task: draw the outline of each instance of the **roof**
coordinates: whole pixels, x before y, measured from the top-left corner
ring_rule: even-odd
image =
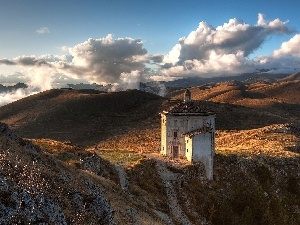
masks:
[[[197,129],[183,134],[186,136],[190,138],[191,138],[197,135],[208,132],[212,132],[212,129],[209,127],[205,127],[198,129]]]
[[[199,134],[204,133],[203,129],[196,129],[198,130],[194,130],[186,133],[184,135],[189,137],[190,138],[191,138]]]
[[[189,115],[201,115],[203,116],[214,115],[216,114],[199,103],[201,102],[190,101],[192,102],[182,102],[168,109],[163,111],[162,114],[171,115],[176,115],[180,116]]]

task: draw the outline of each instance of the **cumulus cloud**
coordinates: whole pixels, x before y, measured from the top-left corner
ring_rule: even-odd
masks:
[[[85,79],[91,82],[104,83],[118,83],[123,81],[122,74],[135,74],[134,71],[138,71],[141,76],[145,76],[150,72],[148,68],[146,68],[146,64],[156,64],[162,61],[162,56],[157,54],[155,55],[151,55],[147,54],[147,50],[143,47],[143,43],[140,39],[124,38],[113,39],[113,36],[110,34],[105,37],[98,39],[90,39],[73,47],[68,48],[68,54],[63,56],[43,55],[38,57],[36,56],[20,56],[11,60],[5,59],[0,60],[0,64],[7,65],[20,65],[25,67],[42,68],[47,68],[60,74],[64,74],[72,78]]]
[[[113,84],[115,90],[138,88],[140,81],[149,79],[149,74],[151,74],[151,68],[147,68],[146,65],[156,64],[162,62],[162,56],[158,54],[154,55],[147,54],[147,50],[143,47],[143,43],[140,39],[124,38],[113,39],[113,36],[110,34],[105,37],[98,39],[91,39],[72,47],[64,47],[64,51],[68,51],[68,55],[58,56],[51,55],[33,56],[20,56],[11,60],[5,59],[0,60],[0,65],[11,66],[19,66],[23,67],[30,86],[35,87],[34,90],[44,90],[49,89],[59,82],[63,85],[74,82],[76,80],[82,82],[104,84]]]
[[[0,106],[2,106],[8,104],[12,102],[28,96],[31,94],[37,93],[38,92],[33,92],[30,90],[23,89],[19,89],[13,92],[1,93],[0,94]]]
[[[229,20],[229,22],[215,28],[207,23],[205,22],[200,22],[198,27],[187,36],[179,39],[179,43],[175,45],[171,51],[164,58],[162,68],[164,68],[163,73],[173,76],[191,75],[195,76],[222,75],[228,73],[236,73],[252,71],[256,69],[254,66],[257,62],[253,60],[249,60],[247,57],[261,46],[269,35],[289,34],[293,32],[293,29],[289,28],[286,22],[283,22],[278,19],[269,22],[265,20],[263,15],[259,13],[257,24],[253,25],[247,24],[240,20],[235,18]]]
[[[46,34],[50,33],[50,29],[47,27],[40,27],[42,28],[38,28],[36,31],[36,33],[41,34]]]
[[[29,87],[25,89],[18,89],[14,91],[5,93],[0,93],[0,106],[4,105],[17,100],[39,92],[51,89],[53,87],[53,83],[54,75],[53,71],[45,69],[46,68],[35,68],[31,67],[31,68],[24,69],[21,74],[19,74],[22,79]],[[15,77],[15,75],[12,75],[10,76],[5,76],[7,77],[12,77],[13,80]],[[6,77],[2,75],[0,77],[3,78]]]
[[[282,44],[280,48],[280,49],[274,51],[273,55],[274,57],[291,56],[296,57],[300,57],[300,47],[299,49],[300,43],[300,34],[296,34],[295,36],[288,41],[283,43]]]
[[[128,38],[121,38],[114,40],[112,35],[108,35],[107,37],[99,39],[90,39],[76,46],[68,49],[73,58],[69,68],[80,76],[84,76],[95,82],[116,83],[119,81],[122,73],[130,73],[133,71],[144,71],[145,67],[145,62],[150,59],[143,57],[147,54],[147,50],[143,48],[143,44],[141,40]]]
[[[258,57],[257,61],[258,61],[261,67],[269,69],[271,73],[292,73],[296,71],[300,71],[300,52],[299,48],[300,42],[300,34],[297,34],[289,40],[285,42],[283,42],[280,48],[274,51],[271,55],[267,56],[262,56]]]
[[[1,59],[0,62],[0,64],[7,65],[16,65],[16,63],[10,60],[6,59]]]
[[[15,84],[19,82],[24,83],[24,82],[26,79],[26,77],[20,72],[16,73],[10,74],[9,75],[5,74],[7,75],[1,74],[0,76],[0,80],[2,85],[6,85],[10,86],[11,84]]]
[[[130,89],[139,89],[140,79],[141,81],[141,75],[138,70],[134,70],[136,71],[132,71],[129,73],[121,73],[120,78],[120,82],[113,86],[111,90],[112,91],[116,91]]]
[[[66,61],[67,60],[67,56],[44,55],[38,57],[33,55],[31,56],[18,56],[11,60],[5,59],[0,60],[0,66],[1,64],[6,65],[18,65],[27,67],[30,66],[39,67],[43,66],[52,67],[54,66],[50,63],[53,63],[62,61]]]

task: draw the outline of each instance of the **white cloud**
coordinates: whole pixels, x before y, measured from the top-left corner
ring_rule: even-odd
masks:
[[[134,70],[136,71],[132,71],[129,73],[121,73],[120,78],[120,82],[117,83],[112,89],[112,91],[124,90],[129,89],[139,89],[140,79],[141,81],[141,76],[138,70]]]
[[[143,43],[140,39],[124,38],[113,39],[113,36],[109,34],[106,37],[98,39],[90,39],[73,47],[63,47],[70,54],[59,56],[52,55],[32,56],[20,56],[11,60],[5,59],[0,60],[0,65],[17,67],[18,66],[23,68],[23,73],[27,80],[26,82],[35,90],[41,91],[49,89],[54,86],[57,87],[60,81],[63,86],[67,83],[73,83],[77,80],[79,82],[86,81],[86,83],[91,83],[95,82],[99,84],[114,84],[116,89],[138,88],[140,81],[148,79],[151,68],[146,68],[146,64],[154,68],[156,67],[151,65],[162,61],[162,55],[148,55],[147,50],[143,47]]]
[[[113,37],[110,33],[107,37],[99,39],[90,39],[69,49],[70,54],[73,58],[68,68],[69,72],[75,73],[80,77],[84,77],[93,82],[102,83],[117,83],[122,82],[121,78],[121,74],[132,74],[133,71],[138,71],[142,76],[146,71],[145,63],[161,61],[161,56],[157,55],[147,55],[147,50],[143,47],[143,43],[140,39],[124,38],[113,39]]]
[[[164,60],[163,58],[164,63],[169,63],[174,64],[179,61],[180,52],[181,50],[181,46],[180,44],[176,44],[169,53],[170,54],[165,55]]]
[[[150,79],[154,81],[174,81],[176,78],[169,76],[165,74],[161,74],[163,75],[154,75],[150,76]]]
[[[257,24],[258,26],[262,26],[267,25],[267,21],[265,19],[263,14],[259,13],[258,16],[258,20]]]
[[[263,15],[259,13],[257,25],[253,25],[247,24],[240,20],[235,18],[229,20],[229,22],[215,28],[205,22],[200,22],[198,27],[187,36],[179,39],[179,43],[175,45],[171,51],[164,58],[162,66],[162,73],[169,76],[217,76],[221,75],[248,72],[253,72],[261,67],[258,61],[248,59],[247,57],[262,45],[269,35],[289,34],[294,31],[288,27],[286,22],[283,22],[278,19],[269,22],[265,20]]]
[[[32,94],[38,93],[30,90],[18,89],[17,90],[13,92],[1,93],[0,94],[0,106],[2,106],[12,102],[28,96]]]
[[[268,72],[273,73],[293,73],[297,71],[300,71],[300,52],[299,48],[300,42],[300,34],[297,34],[289,40],[283,43],[279,49],[275,50],[274,51],[271,55],[267,56],[261,56],[257,58],[257,60],[262,68],[271,70]]]
[[[0,93],[0,106],[4,105],[17,100],[42,91],[48,90],[53,88],[53,78],[54,76],[53,71],[44,68],[38,67],[40,68],[36,68],[30,67],[32,68],[27,68],[23,70],[21,75],[23,79],[23,83],[24,81],[29,87],[25,89],[18,89],[14,91],[5,93]]]
[[[300,43],[300,34],[296,34],[295,36],[288,41],[283,43],[282,44],[280,48],[280,49],[274,51],[273,55],[274,57],[291,56],[296,57],[300,57],[300,47],[299,49]]]
[[[1,74],[0,77],[0,83],[3,85],[9,85],[13,84],[13,85],[19,82],[24,83],[26,81],[26,77],[22,73],[18,72],[19,73],[5,74]]]
[[[38,29],[37,28],[36,33],[41,34],[46,34],[50,33],[50,29],[47,27],[42,27]]]

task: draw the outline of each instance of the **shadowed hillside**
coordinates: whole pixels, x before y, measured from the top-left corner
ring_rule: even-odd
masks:
[[[152,126],[146,122],[154,116],[157,123],[159,109],[163,99],[156,95],[135,90],[131,90],[122,92],[105,93],[94,91],[94,93],[77,90],[50,90],[20,100],[0,108],[0,120],[8,124],[18,135],[28,138],[48,138],[63,141],[68,140],[80,145],[91,145],[109,137],[128,133],[136,127],[144,129]],[[143,124],[139,123],[144,120]]]
[[[221,83],[211,86],[204,86],[194,87],[190,89],[194,100],[198,100],[219,103],[232,109],[242,106],[246,110],[243,110],[239,113],[235,114],[233,111],[233,116],[243,116],[246,122],[251,115],[247,115],[248,112],[255,110],[257,115],[256,114],[257,122],[253,119],[252,124],[263,125],[276,123],[275,119],[277,123],[286,122],[299,121],[300,117],[299,113],[300,109],[300,80],[294,75],[287,80],[283,79],[273,83],[263,82],[252,83],[250,84],[238,82],[227,82]],[[180,99],[184,91],[185,90],[180,90],[173,93],[172,98],[176,99]],[[263,119],[272,120],[272,121],[264,123]],[[231,115],[225,113],[226,117]],[[265,117],[260,121],[259,121],[261,117]],[[222,120],[217,124],[222,124]],[[219,113],[217,119],[220,115],[224,116]],[[224,124],[226,128],[228,124]],[[248,127],[243,127],[244,129]]]

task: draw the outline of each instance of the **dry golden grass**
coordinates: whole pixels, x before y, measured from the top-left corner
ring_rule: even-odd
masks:
[[[282,132],[276,132],[273,125],[262,128],[249,130],[233,131],[235,130],[227,131],[217,131],[216,136],[216,149],[217,153],[224,154],[236,154],[253,156],[256,155],[263,155],[273,157],[294,157],[299,156],[299,151],[298,147],[300,142],[300,138],[297,134]]]
[[[134,129],[127,133],[128,134],[117,135],[100,142],[97,146],[98,149],[118,149],[138,152],[140,153],[155,152],[159,152],[160,150],[160,130],[159,123],[153,124],[154,127],[151,129],[152,128],[145,129],[141,131],[140,129]]]
[[[88,151],[81,147],[79,147],[68,142],[62,142],[49,139],[31,139],[32,143],[33,143],[38,146],[45,152],[66,163],[70,165],[74,165],[75,163],[79,163],[80,158],[90,156],[92,153]]]
[[[274,100],[270,99],[255,99],[247,98],[243,98],[239,100],[237,100],[233,103],[236,105],[238,105],[253,108],[257,109],[262,108],[266,108],[270,107],[274,104]]]
[[[230,90],[226,92],[210,99],[210,101],[219,102],[228,103],[232,103],[242,98],[242,91],[240,90]]]

